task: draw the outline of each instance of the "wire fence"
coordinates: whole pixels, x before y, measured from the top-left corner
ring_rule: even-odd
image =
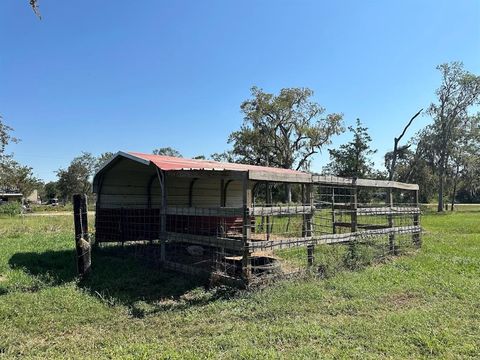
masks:
[[[106,204],[97,203],[95,222],[95,242],[102,245],[119,243],[131,247],[133,255],[150,259],[153,263],[171,269],[193,274],[213,276],[220,278],[252,282],[304,273],[310,270],[324,277],[341,268],[357,268],[376,261],[382,261],[390,256],[405,254],[421,246],[420,210],[418,204],[418,190],[393,185],[387,187],[377,186],[370,181],[362,186],[351,180],[340,178],[332,178],[312,184],[294,184],[287,187],[283,184],[261,183],[253,187],[251,203],[233,207],[163,206],[161,202],[148,203],[125,200],[126,196],[118,196],[119,201]]]

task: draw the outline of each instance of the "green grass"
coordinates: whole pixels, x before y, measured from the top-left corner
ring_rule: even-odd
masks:
[[[123,252],[122,248],[106,248],[94,254],[92,277],[80,282],[75,276],[71,217],[67,216],[0,218],[0,358],[174,358],[242,358],[246,359],[273,358],[476,358],[480,357],[480,210],[472,209],[442,215],[428,214],[422,219],[426,231],[423,248],[411,256],[405,256],[355,272],[341,272],[325,280],[312,279],[280,282],[261,291],[232,295],[222,289],[207,292],[193,278],[153,269]]]

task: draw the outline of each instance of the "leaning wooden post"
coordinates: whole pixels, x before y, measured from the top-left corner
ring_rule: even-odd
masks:
[[[75,237],[77,265],[77,271],[80,276],[86,275],[90,271],[91,265],[91,248],[89,240],[88,227],[88,218],[87,197],[83,194],[75,194],[73,197],[73,204]]]
[[[251,198],[251,191],[249,183],[248,171],[243,178],[243,192],[242,190],[243,198],[243,229],[242,233],[243,237],[243,247],[242,270],[243,276],[245,283],[248,283],[251,277],[251,251],[250,247],[251,229],[251,218],[250,214]]]
[[[415,200],[416,208],[413,215],[413,225],[416,226],[420,226],[420,217],[419,196],[419,190],[415,190]],[[420,230],[419,232],[413,234],[412,239],[415,246],[420,247],[421,247],[422,243]]]
[[[395,239],[395,234],[393,233],[394,224],[393,217],[393,190],[392,188],[388,188],[387,197],[387,203],[389,207],[388,223],[389,231],[393,231],[389,233],[389,250],[391,254],[396,254]]]

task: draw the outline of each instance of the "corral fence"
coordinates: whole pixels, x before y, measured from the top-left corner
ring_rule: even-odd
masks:
[[[218,279],[244,282],[252,282],[304,273],[308,271],[326,275],[343,264],[354,267],[412,251],[421,246],[421,214],[419,206],[417,185],[387,181],[327,176],[312,176],[312,183],[295,184],[277,183],[266,181],[258,182],[251,188],[244,186],[243,207],[209,207],[147,206],[130,203],[127,209],[121,202],[116,206],[103,207],[97,203],[95,223],[95,233],[90,235],[90,242],[103,246],[115,246],[119,243],[130,248],[135,256],[144,257],[165,268],[192,274],[209,276]],[[78,247],[82,224],[78,220],[80,233],[77,237],[77,251],[84,251]]]

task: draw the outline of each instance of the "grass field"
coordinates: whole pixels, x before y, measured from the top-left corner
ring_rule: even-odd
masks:
[[[0,218],[0,358],[184,358],[240,358],[247,359],[270,358],[425,358],[430,357],[453,358],[480,358],[480,207],[466,207],[444,215],[428,214],[422,218],[425,231],[423,248],[412,256],[404,257],[355,272],[341,272],[326,280],[312,279],[280,282],[261,291],[233,295],[224,288],[206,292],[193,278],[152,269],[131,257],[122,256],[120,248],[106,248],[95,254],[93,272],[89,279],[79,282],[75,275],[71,217],[65,216]]]

